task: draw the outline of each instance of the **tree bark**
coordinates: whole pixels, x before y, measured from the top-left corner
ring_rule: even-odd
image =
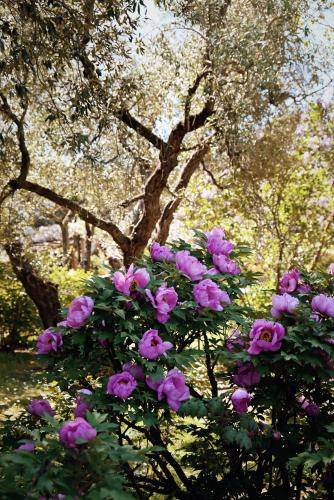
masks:
[[[165,206],[157,226],[155,240],[161,244],[165,244],[169,234],[169,231],[173,218],[175,212],[179,206],[182,200],[182,193],[187,187],[192,176],[205,156],[209,149],[208,145],[205,144],[196,151],[183,168],[176,186],[174,192],[177,196]]]
[[[82,266],[86,273],[90,270],[91,266],[92,243],[92,240],[94,227],[89,225],[88,223],[85,223],[86,235],[85,242],[84,255],[82,261]]]
[[[8,243],[4,245],[5,250],[10,260],[12,268],[16,276],[22,284],[27,294],[35,304],[37,308],[44,327],[56,326],[60,319],[59,312],[61,307],[58,296],[57,286],[50,282],[42,280],[33,268],[28,260],[23,254],[22,244],[15,242],[13,243]]]
[[[68,261],[69,241],[68,221],[59,223],[61,229],[62,237],[63,257],[64,264],[67,265]]]

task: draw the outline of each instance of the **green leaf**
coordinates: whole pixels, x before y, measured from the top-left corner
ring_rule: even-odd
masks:
[[[334,422],[330,424],[325,427],[328,431],[328,432],[333,433],[334,433]]]

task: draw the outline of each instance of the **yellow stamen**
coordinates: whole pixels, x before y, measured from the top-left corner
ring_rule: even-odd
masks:
[[[265,331],[261,332],[260,336],[260,340],[265,340],[263,341],[270,342],[272,339],[272,332],[271,332],[268,330],[263,330]]]

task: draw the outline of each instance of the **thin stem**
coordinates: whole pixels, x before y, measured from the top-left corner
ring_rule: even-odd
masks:
[[[218,386],[217,381],[214,374],[214,370],[212,366],[211,356],[210,354],[209,343],[208,338],[206,333],[204,333],[204,341],[205,355],[207,372],[211,387],[211,391],[212,395],[213,398],[218,396]]]

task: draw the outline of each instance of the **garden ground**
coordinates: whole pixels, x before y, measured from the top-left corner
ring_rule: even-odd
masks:
[[[22,410],[33,397],[42,397],[50,391],[45,384],[44,367],[33,352],[26,351],[11,353],[0,353],[0,422],[9,419],[15,419]]]

